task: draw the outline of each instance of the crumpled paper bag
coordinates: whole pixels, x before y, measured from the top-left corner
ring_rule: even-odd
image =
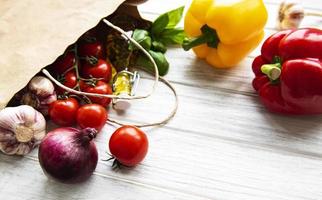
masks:
[[[30,79],[44,67],[52,63],[58,56],[62,54],[68,45],[76,41],[85,32],[96,25],[100,19],[112,13],[124,0],[65,0],[25,0],[21,1],[5,0],[0,0],[0,91],[0,109],[4,108],[15,93],[27,85]]]

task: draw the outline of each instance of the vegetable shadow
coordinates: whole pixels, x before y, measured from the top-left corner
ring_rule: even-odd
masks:
[[[13,165],[15,165],[15,164],[20,162],[23,161],[24,157],[23,156],[13,155],[15,156],[9,155],[7,155],[1,152],[0,153],[0,167],[2,163]]]
[[[258,112],[260,112],[268,124],[273,127],[276,133],[281,133],[290,138],[295,136],[302,139],[311,139],[316,137],[316,139],[321,138],[322,141],[322,115],[310,115],[306,116],[302,115],[285,115],[269,112],[261,103],[257,95],[252,98],[254,104],[257,104]]]
[[[212,66],[202,59],[198,59],[192,52],[187,52],[191,56],[182,55],[183,59],[180,54],[177,57],[169,59],[171,63],[170,74],[171,79],[175,79],[179,80],[185,84],[197,86],[203,88],[225,89],[230,89],[238,91],[248,91],[248,83],[252,80],[251,70],[245,70],[245,68],[252,69],[248,58],[245,58],[241,63],[234,67],[221,69],[222,68],[216,68]],[[176,67],[178,69],[172,69]],[[174,51],[170,53],[175,53]],[[179,74],[183,74],[183,76]]]
[[[195,57],[196,58],[190,58],[188,63],[186,66],[182,66],[189,69],[184,71],[184,73],[187,81],[188,79],[190,83],[195,83],[196,85],[200,85],[200,81],[201,83],[207,80],[207,84],[211,84],[219,82],[222,82],[228,79],[229,75],[233,69],[222,69],[216,68],[207,63],[205,60],[201,60]]]
[[[56,199],[69,199],[86,199],[88,198],[88,194],[84,193],[84,191],[92,191],[87,187],[93,187],[94,182],[93,177],[92,175],[89,179],[83,182],[72,184],[61,183],[57,181],[47,178],[47,180],[44,180],[42,186],[44,187],[39,191],[41,191],[39,195],[40,197],[44,197],[41,199],[47,199],[46,197],[50,196],[51,198]]]

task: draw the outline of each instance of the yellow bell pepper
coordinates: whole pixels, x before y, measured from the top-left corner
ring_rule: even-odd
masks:
[[[262,0],[193,0],[191,5],[186,14],[184,24],[184,28],[187,35],[191,38],[184,41],[183,46],[185,50],[193,49],[197,57],[204,59],[210,64],[219,68],[226,68],[234,66],[240,62],[244,58],[260,43],[264,35],[264,31],[263,30],[267,20],[267,11]]]

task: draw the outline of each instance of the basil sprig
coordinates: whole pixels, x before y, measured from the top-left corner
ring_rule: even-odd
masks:
[[[172,45],[181,45],[186,36],[183,29],[176,27],[181,20],[183,14],[184,8],[183,6],[165,13],[161,15],[152,23],[151,27],[147,30],[140,29],[136,29],[133,31],[132,38],[138,42],[142,47],[148,51],[153,58],[157,64],[159,73],[162,77],[168,73],[169,64],[164,54],[167,50],[167,46]],[[142,67],[148,71],[153,72],[154,70],[153,66],[150,60],[149,61],[143,53],[139,53],[135,63],[135,65]],[[130,45],[130,50],[136,50],[136,46]]]

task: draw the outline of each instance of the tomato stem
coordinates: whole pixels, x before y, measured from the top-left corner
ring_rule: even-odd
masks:
[[[92,104],[92,102],[85,94],[83,97],[85,102],[88,104]]]
[[[69,72],[75,69],[75,67],[73,66],[69,68],[60,76],[64,76]]]
[[[75,62],[73,66],[65,71],[63,75],[65,75],[68,71],[75,70],[76,80],[77,81],[76,86],[72,89],[76,90],[81,91],[80,86],[80,80],[84,79],[80,77],[79,70],[79,63],[80,57],[78,55],[77,46],[77,42],[71,50],[75,55]],[[92,104],[92,102],[87,96],[83,95],[83,100],[88,104]],[[73,95],[74,97],[79,98],[77,95]]]
[[[64,94],[58,95],[57,99],[61,100],[65,100],[68,99],[68,94],[66,91]]]
[[[96,86],[98,81],[104,80],[104,78],[95,78],[91,76],[92,77],[87,79],[85,78],[81,78],[80,76],[80,80],[84,81],[85,83],[86,84],[91,86],[94,87]]]
[[[107,152],[106,152],[109,156],[110,157],[101,161],[103,161],[107,162],[113,160],[112,167],[113,170],[120,169],[122,167],[128,167],[124,165],[117,160],[114,156]]]
[[[113,170],[120,169],[124,166],[125,165],[123,165],[116,159],[114,159],[112,166],[112,168]]]
[[[116,158],[112,156],[110,158],[102,160],[103,161],[107,161],[105,162],[112,160]]]
[[[74,67],[77,80],[77,84],[76,85],[78,90],[80,91],[79,80],[80,82],[79,68],[78,70],[79,62],[79,58],[77,50],[77,42],[74,47],[75,57],[75,62]]]

